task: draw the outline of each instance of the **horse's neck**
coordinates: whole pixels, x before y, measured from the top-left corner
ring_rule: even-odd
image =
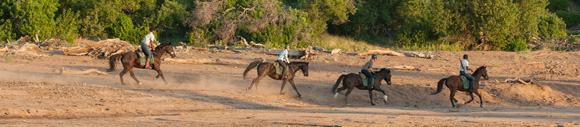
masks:
[[[161,50],[164,48],[158,48],[160,49],[155,49],[154,53],[153,51],[153,56],[156,57],[161,57],[162,56],[164,51]]]
[[[472,76],[473,76],[475,81],[478,82],[482,75],[481,70],[477,69],[479,70],[476,70]]]

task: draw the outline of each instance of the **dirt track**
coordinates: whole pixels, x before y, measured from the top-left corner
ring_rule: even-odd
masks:
[[[258,90],[244,91],[252,79],[242,79],[242,73],[247,65],[196,65],[163,63],[162,68],[169,84],[164,84],[159,80],[152,80],[157,72],[150,70],[136,69],[136,75],[144,83],[138,86],[127,73],[125,78],[128,85],[121,85],[118,78],[119,69],[106,75],[59,75],[58,69],[77,70],[97,69],[104,72],[108,66],[108,61],[82,56],[65,56],[57,54],[35,58],[16,57],[12,62],[8,63],[3,55],[0,60],[0,125],[17,126],[39,125],[66,126],[238,126],[474,126],[580,126],[580,66],[580,52],[517,52],[434,52],[442,57],[433,60],[408,57],[380,56],[374,67],[404,65],[420,67],[422,71],[393,71],[392,86],[381,86],[390,98],[385,105],[378,92],[374,92],[377,105],[371,107],[367,91],[355,90],[349,97],[350,106],[346,106],[342,94],[337,98],[332,97],[331,88],[339,75],[358,71],[367,58],[344,54],[336,55],[325,54],[310,62],[309,78],[299,74],[296,79],[298,89],[304,96],[298,99],[293,89],[288,84],[283,95],[278,94],[281,82],[266,78],[260,84]],[[484,108],[480,108],[478,99],[470,104],[452,109],[448,98],[449,90],[445,87],[442,93],[435,95],[428,95],[434,92],[439,79],[458,74],[458,59],[465,53],[470,55],[472,67],[489,66],[488,72],[491,80],[484,80],[481,91],[483,95]],[[190,53],[177,53],[180,58],[223,58],[237,60],[248,63],[257,57],[272,61],[277,57],[252,53],[212,53],[192,50]],[[538,84],[532,85],[525,85],[514,83],[503,83],[506,78],[527,78],[533,77]],[[455,97],[462,103],[470,98],[462,92]],[[256,77],[256,70],[251,70],[249,77]]]

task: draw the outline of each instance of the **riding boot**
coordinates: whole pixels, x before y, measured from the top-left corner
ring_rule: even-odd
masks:
[[[145,67],[146,69],[150,68],[150,59],[148,57],[146,60],[146,63]]]
[[[286,71],[288,71],[287,68],[283,68],[282,74],[281,74],[283,78],[283,79],[287,79],[288,77],[289,76],[285,74],[289,72]]]
[[[374,85],[374,83],[372,83],[373,79],[374,78],[368,78],[368,84],[367,88],[369,89],[373,89]]]

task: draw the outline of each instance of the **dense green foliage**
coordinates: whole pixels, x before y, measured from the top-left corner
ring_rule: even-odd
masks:
[[[567,0],[3,0],[0,4],[0,41],[16,39],[21,36],[39,34],[39,39],[60,38],[71,42],[77,38],[120,38],[137,45],[151,27],[157,28],[157,39],[164,42],[176,42],[183,41],[198,46],[209,44],[218,44],[239,45],[242,39],[264,44],[270,47],[280,48],[286,44],[299,48],[324,42],[321,37],[326,33],[343,36],[352,37],[379,45],[397,46],[404,49],[461,50],[499,50],[520,51],[527,50],[526,42],[533,37],[551,38],[555,37],[562,38],[566,36],[565,28],[580,24],[579,14],[566,12],[570,4]],[[480,32],[485,35],[487,49],[479,47]]]
[[[548,8],[548,9],[553,12],[562,11],[568,11],[568,9],[570,5],[571,4],[567,1],[569,0],[549,0],[550,5],[549,3]]]

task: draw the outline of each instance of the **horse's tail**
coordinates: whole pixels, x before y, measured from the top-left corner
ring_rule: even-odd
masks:
[[[335,94],[336,94],[336,91],[339,85],[344,78],[345,77],[347,76],[344,74],[340,76],[337,80],[335,84],[332,89],[332,93]]]
[[[121,58],[122,54],[115,54],[117,55],[112,55],[109,59],[110,70],[109,68],[107,71],[107,72],[111,72],[115,70],[116,62],[117,61]]]
[[[446,82],[448,78],[443,78],[445,79],[441,79],[438,83],[436,92],[435,92],[430,95],[434,95],[440,93],[442,91],[444,83]]]
[[[249,65],[245,70],[243,74],[243,75],[244,80],[247,74],[247,72],[248,72],[252,69],[259,65],[262,61],[255,61],[249,64]]]

